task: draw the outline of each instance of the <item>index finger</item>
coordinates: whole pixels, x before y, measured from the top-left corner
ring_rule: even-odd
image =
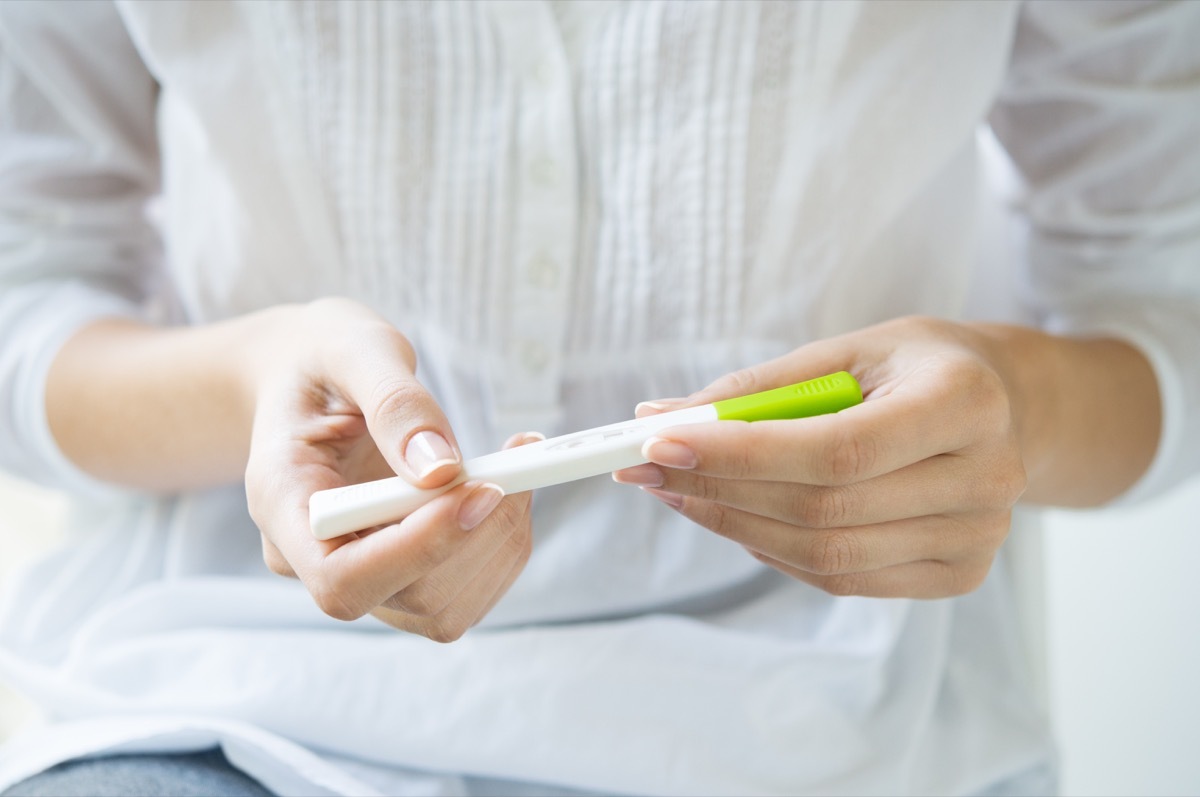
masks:
[[[674,427],[647,441],[642,452],[650,461],[669,468],[689,464],[671,444],[682,445],[694,453],[694,472],[721,478],[792,482],[828,486],[851,484],[885,474],[942,453],[959,450],[969,444],[974,435],[962,412],[946,411],[944,402],[914,392],[894,391],[833,414],[800,419],[746,422],[732,421]]]

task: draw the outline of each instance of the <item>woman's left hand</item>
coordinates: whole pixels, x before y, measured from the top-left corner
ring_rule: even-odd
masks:
[[[996,337],[968,326],[930,319],[910,317],[800,348],[782,358],[727,376],[687,399],[650,402],[639,407],[639,415],[691,406],[789,384],[840,370],[851,371],[863,386],[865,402],[833,415],[794,420],[697,424],[672,428],[647,442],[643,452],[651,462],[613,474],[618,482],[641,486],[700,525],[742,544],[754,557],[783,572],[836,595],[933,598],[962,594],[980,586],[1009,530],[1011,510],[1027,486],[1025,456],[1019,431],[1026,410],[1006,352]]]

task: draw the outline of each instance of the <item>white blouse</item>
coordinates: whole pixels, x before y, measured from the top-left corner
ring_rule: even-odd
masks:
[[[372,305],[415,342],[425,382],[440,400],[468,457],[488,452],[517,429],[559,433],[628,417],[637,400],[692,392],[720,374],[777,355],[808,341],[907,313],[1033,320],[1059,333],[1120,335],[1151,358],[1164,395],[1165,430],[1156,461],[1131,498],[1158,492],[1196,470],[1200,457],[1200,12],[1200,4],[493,2],[482,3],[216,2],[0,4],[0,465],[79,497],[66,547],[8,586],[0,615],[0,675],[37,699],[57,724],[0,747],[0,789],[62,759],[105,751],[187,749],[221,743],[232,761],[281,794],[435,794],[577,789],[616,793],[972,793],[1052,765],[1046,730],[1027,687],[1003,559],[980,590],[959,599],[927,602],[832,597],[775,572],[639,493],[598,478],[542,491],[535,501],[535,551],[522,577],[486,620],[461,641],[444,647],[364,620],[345,624],[322,615],[300,585],[267,572],[240,486],[157,499],[95,482],[72,466],[53,443],[41,406],[45,371],[61,343],[87,321],[114,314],[199,324],[281,303],[340,293]],[[1005,250],[979,155],[979,129],[989,122],[1023,177],[1028,256]]]

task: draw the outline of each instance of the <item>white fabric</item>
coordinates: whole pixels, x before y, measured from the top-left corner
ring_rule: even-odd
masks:
[[[424,380],[444,405],[468,457],[488,452],[516,429],[560,433],[627,417],[639,399],[688,393],[718,375],[824,336],[910,312],[960,317],[992,242],[979,232],[986,192],[977,172],[976,132],[988,118],[1029,184],[1030,272],[1039,312],[1056,330],[1119,333],[1146,349],[1161,377],[1169,438],[1138,492],[1158,491],[1195,469],[1200,443],[1200,386],[1200,150],[1198,4],[831,4],[209,2],[0,6],[0,464],[82,496],[66,548],[10,585],[0,617],[0,674],[31,694],[63,725],[0,751],[0,788],[62,758],[104,751],[223,743],[237,764],[282,793],[456,793],[471,775],[617,793],[970,793],[1044,765],[1053,757],[1025,681],[1002,561],[976,594],[936,603],[833,598],[777,574],[646,497],[598,478],[538,494],[534,554],[524,574],[481,627],[451,646],[322,616],[298,584],[269,575],[239,487],[156,499],[103,486],[76,471],[54,446],[41,407],[41,383],[58,344],[88,319],[119,312],[198,324],[279,303],[341,293],[373,305],[416,342]],[[162,191],[162,250],[142,206]]]

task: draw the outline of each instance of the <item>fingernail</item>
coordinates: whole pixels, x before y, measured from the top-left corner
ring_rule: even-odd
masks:
[[[441,468],[459,464],[459,458],[446,439],[437,432],[426,430],[414,434],[410,439],[405,449],[405,460],[420,482]]]
[[[530,444],[536,442],[540,442],[546,439],[545,435],[538,432],[523,432],[512,435],[504,444],[501,449],[507,449]]]
[[[651,437],[643,444],[642,451],[643,457],[654,463],[668,467],[679,469],[694,469],[698,463],[698,459],[695,453],[684,444],[658,437]]]
[[[635,415],[640,415],[644,411],[648,411],[657,413],[672,410],[683,404],[687,403],[687,399],[681,398],[668,398],[659,400],[640,402],[635,409]]]
[[[497,484],[483,483],[473,489],[460,506],[458,514],[458,521],[461,528],[465,531],[475,528],[494,511],[504,497],[504,492]]]
[[[683,496],[650,487],[641,487],[643,491],[653,496],[674,509],[681,509],[684,500]]]
[[[664,483],[664,474],[658,466],[653,464],[643,464],[613,472],[612,477],[617,483],[644,487],[661,487]]]

